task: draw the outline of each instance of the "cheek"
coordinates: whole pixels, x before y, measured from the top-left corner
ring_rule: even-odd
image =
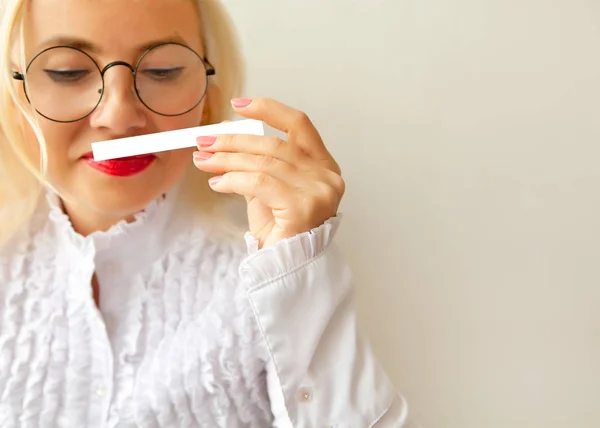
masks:
[[[70,180],[69,175],[73,166],[74,156],[74,144],[80,132],[81,124],[60,124],[48,121],[42,118],[39,122],[41,132],[44,138],[47,158],[48,162],[46,171],[48,179],[55,184],[60,184],[65,180]],[[37,137],[29,125],[27,127],[28,133],[27,137],[28,147],[35,165],[39,165],[41,157],[41,151]]]
[[[180,116],[168,117],[156,115],[152,115],[148,122],[157,132],[166,131],[196,127],[202,125],[207,112],[208,114],[208,109],[206,105],[206,99],[204,99],[198,107],[190,112]]]
[[[65,163],[70,159],[69,150],[77,138],[81,125],[77,124],[61,124],[48,121],[40,121],[40,128],[43,134],[49,160],[53,163]]]
[[[170,182],[177,181],[181,176],[187,167],[188,167],[193,163],[192,159],[194,149],[181,149],[166,153],[162,160],[165,169],[164,174],[167,181]]]

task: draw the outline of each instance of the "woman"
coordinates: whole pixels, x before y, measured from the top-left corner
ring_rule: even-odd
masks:
[[[331,244],[340,219],[336,213],[345,187],[338,168],[307,116],[274,100],[232,98],[241,92],[242,66],[230,21],[217,1],[163,0],[3,0],[1,110],[2,246],[0,261],[0,421],[1,427],[408,427],[407,406],[357,332],[349,271]],[[90,153],[91,142],[191,127],[225,120],[231,110],[245,117],[260,120],[287,133],[288,143],[274,138],[242,135],[198,138],[198,148],[96,163]],[[226,230],[227,194],[245,196],[249,225],[245,248]]]

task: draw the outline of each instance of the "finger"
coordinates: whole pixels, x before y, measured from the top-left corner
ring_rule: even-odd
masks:
[[[242,153],[213,153],[200,151],[194,153],[193,158],[194,163],[197,168],[203,171],[218,174],[222,174],[235,171],[242,172],[259,172],[267,174],[294,187],[306,180],[305,176],[293,165],[270,156],[266,156]]]
[[[257,155],[270,156],[295,165],[306,162],[310,159],[301,149],[294,145],[275,137],[238,134],[232,135],[225,135],[202,137],[197,137],[197,145],[200,151],[212,152],[245,153]]]
[[[289,141],[297,145],[305,152],[314,159],[330,163],[335,162],[326,147],[320,135],[309,117],[304,113],[272,99],[266,98],[243,99],[236,99],[232,100],[232,105],[235,111],[242,116],[262,121],[276,129],[286,133]]]
[[[304,183],[319,181],[326,183],[337,191],[341,195],[345,192],[345,182],[340,175],[320,165],[315,161],[302,154],[311,165],[304,165],[300,162],[287,162],[277,157],[269,155],[246,153],[235,150],[229,152],[202,150],[193,153],[193,161],[198,169],[212,173],[221,174],[232,171],[263,172],[269,174],[293,187],[297,187]]]
[[[217,176],[210,179],[209,183],[212,189],[221,193],[233,193],[250,198],[255,198],[265,205],[274,210],[283,210],[287,207],[292,206],[291,202],[294,192],[284,183],[267,174],[259,172],[243,172],[236,171],[229,172],[221,176]]]

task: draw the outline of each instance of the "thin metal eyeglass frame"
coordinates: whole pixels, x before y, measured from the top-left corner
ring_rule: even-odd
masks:
[[[38,53],[29,63],[24,74],[13,70],[12,79],[23,81],[23,90],[28,101],[31,105],[31,101],[27,92],[26,81],[26,76],[27,72],[35,60],[47,51],[60,48],[67,48],[75,50],[82,53],[90,59],[100,73],[102,81],[102,87],[99,89],[100,97],[96,105],[92,108],[90,112],[83,116],[73,120],[63,121],[50,118],[36,109],[37,113],[48,120],[60,123],[73,123],[84,119],[93,113],[100,104],[103,98],[105,91],[104,75],[106,71],[115,66],[124,66],[130,69],[134,78],[134,91],[137,97],[146,108],[156,114],[168,117],[180,116],[189,112],[198,106],[202,101],[206,95],[208,87],[208,77],[216,74],[216,70],[206,57],[202,57],[198,53],[188,46],[177,42],[169,42],[157,45],[150,48],[143,53],[136,63],[135,67],[124,61],[114,61],[109,63],[102,69],[90,55],[81,49],[72,46],[64,45],[55,46],[47,48]],[[180,46],[187,49],[196,55],[201,61],[206,71],[206,78],[207,82],[204,92],[197,103],[189,109],[181,113],[173,114],[166,114],[158,112],[154,110],[146,104],[140,96],[137,86],[137,71],[144,58],[153,50],[168,45],[173,45]]]

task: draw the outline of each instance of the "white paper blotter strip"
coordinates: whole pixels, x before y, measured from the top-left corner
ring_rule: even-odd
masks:
[[[197,137],[202,136],[229,134],[246,134],[264,136],[264,122],[252,119],[235,121],[158,133],[92,143],[92,150],[95,161],[100,161],[172,150],[195,147]]]

